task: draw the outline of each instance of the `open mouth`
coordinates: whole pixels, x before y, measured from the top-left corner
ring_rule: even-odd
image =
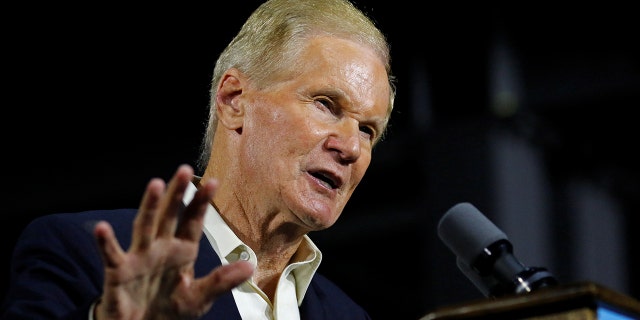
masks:
[[[340,185],[339,179],[335,176],[329,172],[320,171],[317,171],[313,172],[309,172],[312,176],[316,178],[324,184],[327,188],[331,189],[335,189],[339,187]]]

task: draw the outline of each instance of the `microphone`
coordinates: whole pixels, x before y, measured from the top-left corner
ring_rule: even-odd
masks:
[[[513,246],[505,234],[470,203],[463,202],[455,205],[446,212],[438,223],[438,234],[440,238],[456,256],[456,264],[465,276],[487,297],[498,297],[510,294],[517,294],[530,292],[539,288],[556,285],[558,281],[546,268],[525,266],[513,255]]]

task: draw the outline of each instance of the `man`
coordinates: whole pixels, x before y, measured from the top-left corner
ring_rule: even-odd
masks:
[[[271,0],[262,4],[249,18],[238,34],[220,56],[215,66],[211,91],[210,116],[199,165],[203,173],[199,178],[189,165],[181,166],[168,183],[156,178],[149,182],[138,209],[107,210],[45,216],[35,220],[25,229],[16,247],[12,267],[12,283],[3,306],[3,319],[366,319],[370,316],[333,283],[316,272],[323,255],[306,234],[330,227],[336,222],[371,161],[372,150],[384,134],[393,106],[395,90],[390,67],[389,48],[384,36],[364,14],[345,0]]]

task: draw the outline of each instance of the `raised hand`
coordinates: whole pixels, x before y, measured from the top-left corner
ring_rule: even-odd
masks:
[[[127,251],[123,250],[117,240],[111,225],[103,221],[96,225],[94,231],[104,263],[105,270],[103,294],[95,309],[94,314],[96,320],[115,319],[196,319],[208,311],[218,296],[230,290],[249,278],[253,272],[251,264],[243,261],[221,266],[213,270],[206,276],[198,279],[194,278],[193,266],[197,257],[199,242],[202,235],[203,221],[207,206],[217,187],[217,181],[211,180],[203,183],[188,206],[182,211],[180,220],[178,216],[183,207],[182,203],[183,195],[193,176],[193,169],[187,165],[181,165],[166,187],[162,179],[152,179],[147,186],[134,223],[131,246]]]

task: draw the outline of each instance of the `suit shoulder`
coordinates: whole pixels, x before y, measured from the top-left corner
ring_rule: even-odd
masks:
[[[331,315],[331,319],[370,319],[368,313],[345,292],[336,284],[321,274],[315,274],[303,303],[307,302],[307,307],[312,310],[319,307],[321,309],[313,311]],[[319,304],[317,305],[311,300],[316,300]]]
[[[30,227],[45,227],[75,225],[81,225],[89,223],[96,222],[103,220],[112,223],[119,223],[119,221],[131,222],[137,211],[136,209],[112,209],[108,210],[96,210],[76,212],[57,213],[44,215],[35,218],[27,225]]]
[[[20,237],[25,238],[43,239],[47,236],[54,236],[57,238],[67,238],[72,239],[78,236],[87,236],[92,238],[93,228],[98,221],[107,221],[112,225],[116,233],[125,233],[124,237],[129,234],[132,227],[133,220],[137,211],[136,209],[114,209],[112,210],[97,210],[77,212],[46,214],[35,218],[24,228]]]

